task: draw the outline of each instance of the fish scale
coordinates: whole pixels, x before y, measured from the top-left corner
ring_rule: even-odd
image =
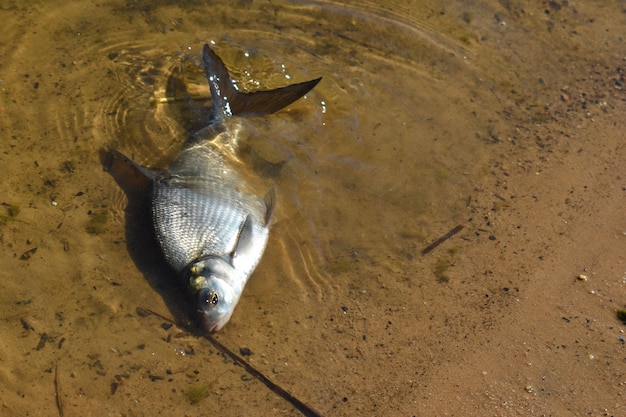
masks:
[[[210,177],[168,177],[155,181],[152,198],[152,213],[156,235],[167,260],[176,273],[182,273],[194,260],[208,255],[227,256],[233,252],[239,235],[231,232],[240,230],[247,216],[252,216],[256,224],[262,224],[267,208],[262,199],[252,195],[247,195],[231,187],[227,187]],[[262,230],[258,228],[257,233],[262,236]]]

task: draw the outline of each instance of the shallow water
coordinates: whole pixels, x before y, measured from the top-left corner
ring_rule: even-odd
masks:
[[[623,414],[625,329],[614,313],[626,303],[624,188],[624,27],[626,16],[619,1],[593,5],[564,2],[384,2],[241,2],[232,6],[199,2],[12,2],[1,7],[0,160],[4,168],[0,237],[4,290],[0,295],[0,391],[2,415],[55,415],[57,392],[64,415],[300,415],[294,409],[202,340],[156,317],[137,314],[142,307],[184,321],[184,306],[166,283],[170,278],[150,239],[143,234],[146,216],[103,167],[102,152],[112,146],[146,166],[165,167],[191,133],[205,122],[210,101],[199,57],[203,43],[211,41],[243,89],[270,88],[322,76],[322,82],[304,99],[275,115],[245,121],[247,156],[264,185],[278,189],[278,208],[268,248],[229,324],[216,337],[232,349],[250,348],[249,361],[273,380],[326,415],[537,415]],[[173,80],[182,79],[195,104],[190,110],[173,96]],[[420,251],[460,223],[464,229],[425,256]],[[209,386],[206,397],[196,404],[189,401],[189,388]]]

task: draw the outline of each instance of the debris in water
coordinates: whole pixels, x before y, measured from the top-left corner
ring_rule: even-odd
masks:
[[[422,250],[422,254],[426,254],[430,252],[438,246],[444,242],[449,239],[464,228],[464,226],[462,225],[458,225],[455,227],[447,233]]]
[[[41,350],[45,345],[48,340],[49,337],[48,336],[46,333],[42,333],[40,337],[40,340],[36,348],[37,351]]]
[[[63,412],[63,405],[62,401],[60,383],[60,379],[58,367],[58,362],[55,366],[55,393],[57,409],[60,417],[63,417],[64,413]]]
[[[103,233],[106,230],[106,226],[108,221],[108,213],[105,211],[101,211],[101,212],[94,214],[90,219],[86,227],[86,231],[91,234],[96,235]]]
[[[34,247],[26,251],[21,255],[19,259],[22,260],[26,260],[30,259],[31,256],[35,254],[38,248],[36,247]]]
[[[224,374],[229,371],[227,370],[222,373],[215,379],[207,384],[197,385],[191,385],[187,388],[185,392],[189,400],[192,404],[196,404],[208,396],[209,390],[217,381]]]

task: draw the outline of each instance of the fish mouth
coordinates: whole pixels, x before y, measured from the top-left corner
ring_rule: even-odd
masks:
[[[210,333],[213,333],[218,331],[222,329],[224,324],[218,322],[211,326],[205,326],[205,330]]]
[[[206,313],[199,309],[198,313],[201,325],[204,330],[209,333],[213,333],[221,330],[225,325],[228,321],[231,315],[226,315],[216,319],[208,317]]]

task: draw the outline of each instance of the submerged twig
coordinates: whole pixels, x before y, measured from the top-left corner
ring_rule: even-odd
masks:
[[[56,404],[58,411],[60,417],[63,417],[64,413],[63,412],[63,407],[61,394],[60,381],[59,373],[58,368],[58,362],[55,366],[55,390]]]
[[[321,413],[303,402],[269,379],[260,371],[255,368],[238,355],[232,351],[209,334],[204,334],[201,336],[207,340],[223,353],[230,357],[234,363],[243,367],[246,371],[257,379],[273,392],[287,401],[295,408],[307,417],[323,417]],[[154,315],[175,325],[179,325],[175,321],[149,309],[145,308],[141,308],[141,312],[146,312]]]
[[[445,241],[447,240],[463,229],[465,227],[462,225],[458,225],[444,235],[439,238],[421,251],[422,254],[427,254]]]
[[[156,316],[174,325],[179,325],[174,320],[160,314],[150,309],[146,308],[140,308],[144,311],[148,313]]]
[[[202,336],[213,344],[218,349],[229,356],[235,363],[243,367],[246,371],[259,380],[272,391],[287,401],[305,416],[310,417],[322,417],[321,413],[310,406],[301,401],[281,387],[273,382],[262,373],[218,341],[209,334],[206,334]]]
[[[8,321],[18,318],[21,320],[24,320],[22,319],[34,313],[31,311],[25,311],[27,312],[23,312],[9,316],[3,318],[3,320]],[[25,329],[28,330],[30,329]]]

